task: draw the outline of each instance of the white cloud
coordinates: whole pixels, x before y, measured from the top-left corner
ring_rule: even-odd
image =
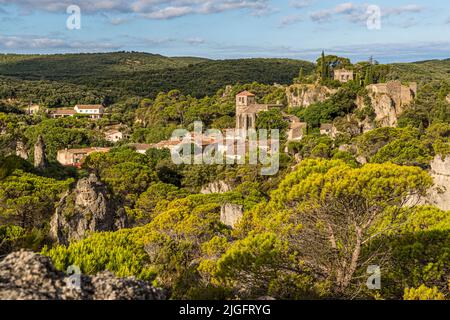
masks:
[[[24,50],[49,49],[65,49],[88,50],[113,50],[118,49],[121,47],[106,41],[97,41],[93,42],[76,40],[72,41],[59,38],[54,38],[30,35],[21,36],[11,35],[8,36],[0,35],[0,49],[20,49]]]
[[[316,0],[292,0],[289,2],[289,6],[294,7],[292,8],[300,9],[305,8],[310,6],[316,2]]]
[[[367,9],[369,5],[358,5],[351,2],[342,3],[332,8],[322,10],[311,13],[310,17],[312,21],[322,23],[326,22],[330,22],[334,17],[338,16],[342,16],[352,23],[365,23],[368,17]],[[415,14],[423,12],[425,8],[421,6],[415,4],[406,5],[397,7],[389,7],[381,8],[382,17],[387,18],[393,16],[398,16],[408,14]]]
[[[246,9],[257,15],[263,14],[270,11],[269,0],[62,0],[58,1],[50,0],[0,0],[0,4],[15,4],[21,9],[23,13],[30,13],[37,10],[53,12],[64,12],[68,6],[74,4],[80,6],[82,12],[89,13],[134,13],[150,19],[169,19],[183,16],[191,14],[207,14],[216,13],[233,10]]]
[[[287,27],[287,26],[295,24],[303,20],[301,16],[299,15],[288,15],[290,16],[283,17],[280,22],[279,26],[280,28]]]

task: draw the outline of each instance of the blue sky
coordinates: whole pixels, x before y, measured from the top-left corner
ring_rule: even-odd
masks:
[[[441,0],[369,0],[365,1],[283,0],[66,0],[0,0],[0,53],[38,53],[99,52],[125,50],[143,51],[171,56],[198,56],[218,59],[256,57],[282,57],[315,60],[323,48],[326,52],[350,57],[353,61],[364,60],[372,55],[381,62],[407,61],[441,58],[450,58],[450,2]],[[69,5],[78,5],[81,10],[81,29],[70,30],[65,26],[69,14],[65,11]],[[380,7],[381,17],[381,29],[372,30],[367,27],[368,14],[367,9],[369,5]]]

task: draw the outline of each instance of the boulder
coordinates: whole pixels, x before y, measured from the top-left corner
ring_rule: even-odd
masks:
[[[128,278],[118,278],[109,272],[103,272],[94,276],[78,275],[79,281],[73,281],[74,275],[68,276],[54,267],[49,257],[44,256],[28,251],[19,251],[10,254],[3,259],[0,263],[0,299],[3,300],[160,300],[165,299],[165,293],[160,289],[154,288],[150,283],[138,280],[132,277]]]
[[[69,191],[62,197],[50,222],[50,237],[60,244],[67,245],[73,241],[81,240],[91,232],[100,231],[114,231],[127,227],[127,219],[123,208],[119,208],[108,196],[106,186],[100,182],[94,174],[89,175],[91,176],[79,180],[73,190]]]

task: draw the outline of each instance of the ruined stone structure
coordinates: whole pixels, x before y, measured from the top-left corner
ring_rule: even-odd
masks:
[[[80,179],[73,190],[67,192],[60,201],[50,223],[50,236],[60,244],[67,245],[72,241],[81,240],[90,232],[99,231],[115,231],[127,226],[127,220],[125,212],[122,208],[118,208],[114,202],[108,198],[106,186],[100,182],[93,173],[87,178]]]
[[[84,159],[89,155],[93,153],[98,152],[105,153],[110,151],[110,148],[91,147],[93,148],[68,149],[58,150],[57,155],[57,161],[64,166],[71,166],[80,167]]]
[[[417,95],[417,83],[411,83],[407,86],[403,85],[400,81],[388,81],[390,82],[379,84],[373,84],[366,87],[370,97],[372,106],[376,114],[376,119],[375,119],[379,126],[386,127],[395,127],[397,124],[398,118],[403,112],[407,106],[409,106]],[[360,108],[366,107],[362,99],[358,99],[357,103]]]
[[[338,70],[334,70],[334,80],[336,80],[342,83],[346,83],[350,81],[354,80],[354,73],[352,70],[342,69],[336,69]]]
[[[34,167],[41,170],[45,169],[48,165],[46,154],[46,147],[44,142],[42,136],[39,136],[35,145],[34,146]]]
[[[323,102],[332,96],[332,95],[338,91],[334,89],[329,89],[328,87],[319,85],[311,84],[298,84],[290,86],[286,89],[286,94],[288,102],[288,106],[291,108],[302,107],[307,107],[312,104],[319,102]]]

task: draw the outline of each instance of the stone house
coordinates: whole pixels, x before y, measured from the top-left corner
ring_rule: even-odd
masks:
[[[298,117],[291,115],[286,115],[285,118],[289,121],[288,136],[288,141],[298,141],[302,139],[307,132],[307,130],[308,126],[306,122],[301,122]]]
[[[59,108],[57,109],[49,110],[49,112],[48,113],[50,118],[59,118],[72,117],[77,113],[72,109],[63,108]]]
[[[320,134],[322,135],[326,135],[334,139],[336,136],[338,132],[336,128],[333,124],[322,124],[320,128]]]
[[[26,107],[23,109],[26,114],[31,115],[37,114],[41,109],[40,105],[36,104],[30,104],[30,105]]]
[[[334,71],[334,80],[336,80],[342,83],[346,83],[350,81],[354,80],[354,74],[353,70],[341,69],[337,69],[335,70]]]
[[[236,129],[244,129],[242,130],[255,129],[256,125],[257,114],[261,112],[267,111],[273,108],[281,107],[280,105],[268,104],[256,104],[256,97],[253,93],[246,91],[239,93],[236,97]]]
[[[138,143],[134,143],[129,145],[130,147],[134,148],[137,153],[144,154],[148,151],[147,150],[153,147],[153,145],[149,144]]]
[[[111,129],[104,132],[105,138],[106,140],[110,142],[115,143],[123,139],[124,137],[123,133],[120,130],[116,129]]]
[[[96,152],[106,153],[110,151],[110,148],[94,147],[89,148],[69,149],[59,150],[57,153],[57,161],[64,166],[71,166],[80,167],[83,160],[89,155]]]

